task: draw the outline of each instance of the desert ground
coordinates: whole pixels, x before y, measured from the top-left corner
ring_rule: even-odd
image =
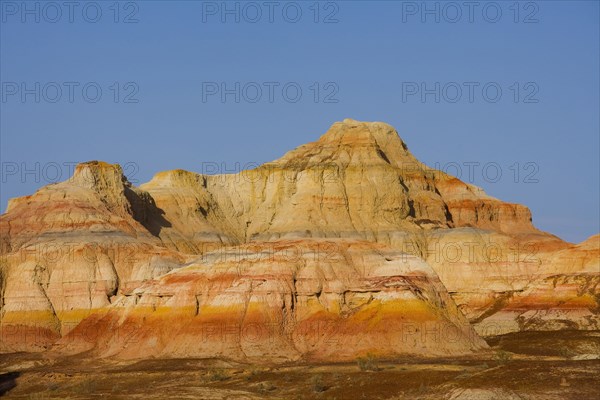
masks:
[[[363,358],[354,363],[322,364],[250,365],[215,359],[155,359],[125,362],[87,358],[83,355],[67,358],[53,358],[51,353],[15,353],[2,356],[0,363],[0,394],[7,398],[22,399],[58,399],[62,398],[83,399],[103,398],[120,399],[159,399],[166,398],[230,400],[279,399],[507,399],[591,399],[600,394],[597,380],[600,375],[600,331],[561,331],[557,332],[524,332],[488,338],[491,350],[475,356],[447,359],[420,359],[410,358],[389,360]]]

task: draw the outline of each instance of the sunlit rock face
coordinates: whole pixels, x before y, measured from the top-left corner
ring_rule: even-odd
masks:
[[[61,342],[61,349],[91,348],[98,354],[117,354],[123,357],[142,357],[146,354],[180,356],[193,337],[213,319],[272,322],[280,328],[260,333],[270,340],[248,339],[241,335],[207,340],[206,346],[194,347],[195,355],[210,354],[238,358],[268,356],[274,359],[327,356],[327,347],[301,330],[306,321],[330,321],[340,338],[362,338],[357,344],[335,350],[341,359],[375,348],[378,339],[382,353],[452,354],[481,346],[461,324],[463,314],[479,334],[488,335],[524,330],[599,329],[599,235],[577,246],[534,228],[530,211],[524,206],[506,203],[488,196],[479,188],[418,162],[392,127],[382,122],[337,121],[322,137],[253,170],[227,175],[202,175],[180,170],[162,172],[138,188],[130,185],[119,166],[98,162],[81,163],[70,180],[44,187],[33,195],[11,200],[7,212],[0,217],[1,271],[0,277],[2,341],[0,351],[41,350],[67,335]],[[396,328],[385,334],[386,323],[406,319],[403,334],[420,310],[438,309],[438,322],[462,327],[459,342],[433,345],[427,338],[409,348]],[[355,261],[358,253],[371,261],[386,252],[408,258],[423,271],[424,281],[415,280],[393,260],[395,277],[404,284],[381,287],[376,293],[364,288],[386,284],[384,279],[375,285],[369,263]],[[248,263],[270,253],[277,261],[282,247],[309,249],[333,243],[341,260],[332,268],[319,259],[316,263],[273,261]],[[308,274],[325,289],[317,300],[302,297],[302,287],[289,281]],[[111,328],[125,330],[138,326],[138,351],[107,335]],[[68,332],[89,331],[97,324],[98,342],[77,339]],[[438,301],[411,298],[409,287],[440,296]],[[238,349],[229,354],[218,346],[235,343]],[[241,249],[247,253],[242,261],[235,252]],[[182,343],[164,344],[172,336]],[[369,271],[352,272],[358,264]],[[260,285],[254,277],[267,276]]]
[[[318,141],[301,146],[277,160],[238,174],[204,176],[179,170],[162,172],[140,187],[152,196],[169,221],[190,221],[208,234],[215,232],[239,242],[285,238],[320,237],[341,237],[366,239],[397,245],[406,241],[407,234],[421,234],[428,231],[468,226],[501,232],[522,233],[536,233],[529,210],[521,205],[504,203],[487,195],[480,189],[420,163],[409,151],[394,129],[385,123],[368,123],[346,120],[335,124]],[[198,231],[180,229],[191,244],[196,244]]]
[[[211,226],[203,232],[218,232],[239,243],[285,238],[346,238],[374,241],[425,259],[436,271],[452,296],[480,333],[491,335],[525,329],[553,329],[564,324],[558,320],[573,320],[578,329],[594,329],[598,322],[596,288],[584,290],[572,281],[567,296],[573,296],[572,307],[563,306],[560,314],[548,311],[564,300],[546,296],[531,304],[533,308],[518,303],[517,299],[555,276],[569,277],[580,272],[590,275],[591,281],[598,278],[598,239],[587,246],[591,248],[583,269],[583,253],[571,251],[577,247],[533,227],[530,211],[524,206],[506,203],[486,195],[481,189],[420,163],[409,151],[394,129],[386,124],[345,120],[334,124],[318,141],[301,146],[279,159],[255,169],[237,174],[206,176],[180,171],[163,172],[141,187],[152,195],[169,220],[179,220],[181,214],[192,214]],[[196,241],[193,232],[184,236],[198,251],[214,249],[216,242]],[[534,324],[528,323],[539,317],[535,310],[545,311],[546,318]],[[505,307],[510,307],[510,313],[499,312]],[[187,210],[182,212],[180,204],[187,204]]]
[[[148,195],[131,186],[124,177],[120,167],[100,162],[80,164],[69,181],[46,186],[33,195],[11,200],[6,214],[2,215],[0,223],[2,250],[0,284],[2,298],[0,351],[15,351],[43,349],[73,328],[92,311],[108,307],[118,294],[131,290],[146,280],[163,274],[183,263],[186,257],[168,249],[137,220],[144,221],[146,214],[154,212],[152,200]]]
[[[337,360],[350,360],[368,353],[384,356],[411,354],[430,356],[467,354],[487,347],[457,308],[431,267],[422,260],[370,242],[308,240],[304,239],[256,243],[207,253],[191,264],[150,281],[123,297],[112,307],[85,320],[58,344],[59,350],[70,352],[93,351],[100,356],[135,358],[150,356],[165,357],[223,357],[242,361]]]

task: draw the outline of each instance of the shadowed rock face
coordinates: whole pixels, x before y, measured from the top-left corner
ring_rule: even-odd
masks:
[[[34,195],[12,200],[0,219],[2,351],[43,349],[68,333],[59,347],[67,352],[93,348],[99,355],[117,354],[123,357],[202,355],[222,355],[240,359],[264,356],[271,359],[350,357],[362,352],[433,354],[455,354],[480,347],[455,310],[457,306],[480,334],[489,335],[521,330],[598,329],[599,235],[575,246],[534,228],[528,208],[496,200],[477,188],[416,161],[391,125],[345,120],[334,124],[318,141],[298,147],[277,160],[238,174],[207,176],[181,170],[162,172],[138,189],[130,185],[119,166],[95,161],[79,165],[70,180],[42,188]],[[407,346],[398,330],[408,335],[409,324],[420,321],[423,313],[428,321],[460,328],[457,343],[434,343],[426,337],[421,345]],[[362,338],[356,345],[327,347],[301,329],[312,320],[330,323],[337,330],[334,339]],[[281,249],[320,254],[319,246],[333,243],[337,260],[331,265],[323,261],[280,260]],[[238,326],[238,335],[222,336],[193,347],[194,338],[206,329],[215,321]],[[239,330],[253,321],[275,324],[250,342]],[[311,275],[311,290],[321,287],[319,298],[304,298],[296,277]],[[132,338],[109,339],[111,330],[130,331],[135,326],[137,347],[126,344]],[[365,259],[375,265],[393,263],[393,274],[382,278]],[[93,332],[98,340],[79,340],[75,334]],[[397,264],[401,252],[411,262]],[[419,279],[412,272],[418,263]],[[425,300],[414,293],[427,293]]]

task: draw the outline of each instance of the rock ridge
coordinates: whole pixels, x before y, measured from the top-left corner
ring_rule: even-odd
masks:
[[[321,137],[284,154],[281,158],[238,174],[204,175],[182,170],[160,172],[139,188],[129,183],[120,166],[99,161],[79,164],[70,180],[41,188],[35,194],[11,200],[7,212],[0,217],[0,352],[42,350],[58,343],[62,351],[93,351],[102,356],[115,354],[121,357],[178,356],[191,345],[190,339],[209,322],[256,321],[278,325],[267,337],[279,345],[268,347],[263,337],[249,344],[239,336],[222,341],[244,351],[212,353],[211,345],[195,348],[196,354],[220,355],[237,359],[263,356],[274,359],[309,358],[329,354],[320,344],[302,334],[301,323],[326,321],[344,332],[335,338],[361,337],[370,346],[331,347],[348,358],[373,348],[376,339],[384,342],[382,353],[451,354],[484,348],[479,337],[523,330],[599,329],[600,235],[574,246],[535,228],[529,208],[495,199],[481,189],[418,162],[393,127],[381,122],[362,122],[348,119],[333,124]],[[457,344],[425,342],[408,348],[397,333],[386,335],[382,321],[393,324],[414,322],[424,309],[429,321],[461,328]],[[126,343],[110,339],[110,327],[139,330],[143,351],[126,350]],[[366,273],[369,260],[385,269],[388,261],[396,265],[395,275],[374,277]],[[97,331],[98,342],[83,343],[72,338],[79,331]],[[311,276],[309,285],[300,285],[294,276],[300,270]],[[300,251],[300,258],[281,259],[281,251]],[[301,306],[297,300],[310,293],[315,297]],[[410,274],[414,265],[419,265],[423,275]],[[200,310],[222,309],[222,316]],[[411,259],[400,266],[398,258]],[[317,255],[317,263],[305,254]],[[330,253],[335,260],[322,259]]]

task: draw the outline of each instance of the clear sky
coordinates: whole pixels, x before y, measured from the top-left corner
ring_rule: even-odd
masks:
[[[536,226],[575,243],[599,232],[599,200],[599,89],[599,1],[477,2],[399,2],[353,1],[325,2],[202,2],[198,1],[80,2],[16,2],[1,0],[1,33],[1,207],[4,211],[9,198],[33,193],[39,186],[67,178],[75,162],[98,159],[122,164],[131,180],[140,185],[161,170],[180,168],[200,172],[231,172],[277,158],[298,145],[317,139],[334,122],[345,118],[384,121],[394,125],[417,159],[478,185],[497,198],[530,206]]]

